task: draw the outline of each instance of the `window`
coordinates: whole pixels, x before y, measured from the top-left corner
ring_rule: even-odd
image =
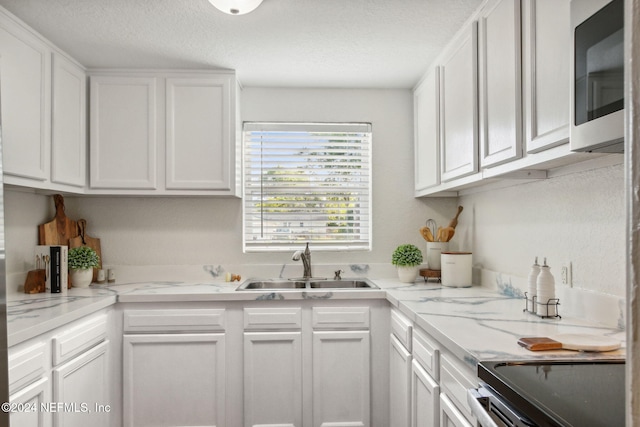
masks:
[[[371,125],[360,123],[251,123],[244,123],[244,251],[270,251],[299,249],[302,244],[308,241],[314,250],[371,250]]]

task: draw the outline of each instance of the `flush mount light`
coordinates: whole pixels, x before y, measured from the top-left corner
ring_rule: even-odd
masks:
[[[228,14],[235,15],[240,15],[249,13],[256,9],[262,2],[264,0],[208,0],[212,5],[221,11]]]

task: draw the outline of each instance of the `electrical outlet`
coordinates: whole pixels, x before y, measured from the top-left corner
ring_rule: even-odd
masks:
[[[570,262],[566,264],[564,264],[561,268],[561,280],[562,284],[567,285],[571,287],[572,285],[572,277],[571,264]]]

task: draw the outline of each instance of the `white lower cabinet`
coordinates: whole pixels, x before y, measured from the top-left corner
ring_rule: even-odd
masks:
[[[302,380],[302,335],[300,331],[294,332],[244,332],[244,426],[249,427],[266,425],[273,426],[302,426],[302,397],[303,393]]]
[[[474,427],[462,414],[445,394],[440,394],[440,426],[443,427]]]
[[[125,426],[174,426],[179,425],[224,426],[225,381],[224,358],[224,334],[219,333],[209,334],[191,333],[193,334],[154,334],[124,335],[123,340],[123,417]]]
[[[455,425],[470,425],[475,422],[473,415],[467,401],[467,391],[468,389],[477,387],[477,377],[471,368],[455,357],[448,355],[441,355],[440,364],[440,376],[441,396],[446,396],[449,403],[454,406],[458,414],[467,421],[467,424],[452,424]],[[441,418],[445,416],[449,417],[453,417],[453,412],[441,406]],[[442,423],[442,427],[450,424]]]
[[[244,427],[266,426],[273,427],[371,426],[371,348],[369,307],[331,307],[288,306],[284,307],[244,307]]]
[[[434,427],[439,425],[439,402],[440,386],[438,382],[440,378],[440,348],[438,344],[424,332],[418,328],[414,328],[412,337],[412,351],[413,359],[411,369],[411,427]]]
[[[413,360],[411,368],[411,427],[433,427],[438,426],[439,420],[439,404],[440,388],[438,384],[420,365],[417,360]]]
[[[369,331],[313,331],[313,423],[313,427],[334,426],[370,426],[370,342]]]
[[[411,375],[412,355],[392,333],[391,337],[390,356],[390,424],[399,427],[408,427],[410,419],[410,408],[411,400],[410,387]]]
[[[111,413],[119,403],[112,401],[111,387],[110,342],[107,329],[109,316],[108,312],[94,314],[9,348],[9,382],[10,402],[13,406],[10,416],[11,426],[64,427],[86,426],[107,427],[117,422],[111,418]]]
[[[390,339],[389,368],[390,374],[389,383],[390,405],[389,409],[390,425],[400,427],[409,427],[411,419],[411,366],[413,358],[412,351],[412,342],[413,326],[412,322],[396,309],[392,309],[390,316]]]
[[[150,309],[146,310],[125,310],[123,317],[124,334],[122,348],[123,426],[212,426],[221,427],[225,425],[226,393],[225,309]]]
[[[30,408],[27,410],[19,410],[13,411],[10,415],[10,422],[11,426],[49,427],[51,418],[49,414],[40,410],[41,406],[51,401],[50,396],[50,389],[51,385],[48,377],[45,377],[15,393],[11,394],[9,399],[12,405],[16,405],[19,408]]]
[[[85,352],[68,362],[53,369],[53,403],[57,406],[50,409],[53,414],[53,427],[82,427],[90,425],[96,427],[108,427],[111,407],[109,388],[110,380],[108,373],[108,355],[109,341],[107,340]],[[58,404],[63,403],[63,408]]]

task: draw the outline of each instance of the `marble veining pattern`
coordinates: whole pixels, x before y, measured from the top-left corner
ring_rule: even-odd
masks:
[[[523,312],[523,301],[521,297],[508,296],[481,288],[472,288],[460,289],[418,284],[388,287],[388,299],[406,315],[460,358],[473,366],[480,360],[555,358],[591,359],[596,358],[624,358],[624,349],[603,353],[576,352],[565,350],[549,352],[532,352],[519,346],[516,341],[522,337],[549,336],[567,333],[584,333],[612,337],[624,343],[625,335],[624,330],[599,325],[575,318],[565,317],[561,319],[543,319],[531,313]]]
[[[624,342],[625,330],[607,327],[568,316],[558,319],[543,319],[524,311],[522,298],[513,296],[506,292],[479,287],[465,288],[447,288],[437,283],[421,281],[408,285],[393,279],[371,280],[381,289],[371,290],[320,290],[303,289],[279,291],[267,290],[235,291],[239,282],[227,283],[219,279],[211,281],[184,282],[177,280],[122,283],[108,286],[94,285],[87,289],[72,289],[65,295],[39,294],[35,295],[13,294],[8,297],[8,312],[9,344],[13,345],[118,302],[253,301],[262,301],[352,299],[386,299],[419,327],[463,361],[474,367],[478,360],[553,358],[591,359],[596,358],[624,358],[624,349],[606,353],[591,353],[566,351],[532,352],[517,345],[518,338],[528,336],[549,336],[562,333],[585,333],[613,337]]]

